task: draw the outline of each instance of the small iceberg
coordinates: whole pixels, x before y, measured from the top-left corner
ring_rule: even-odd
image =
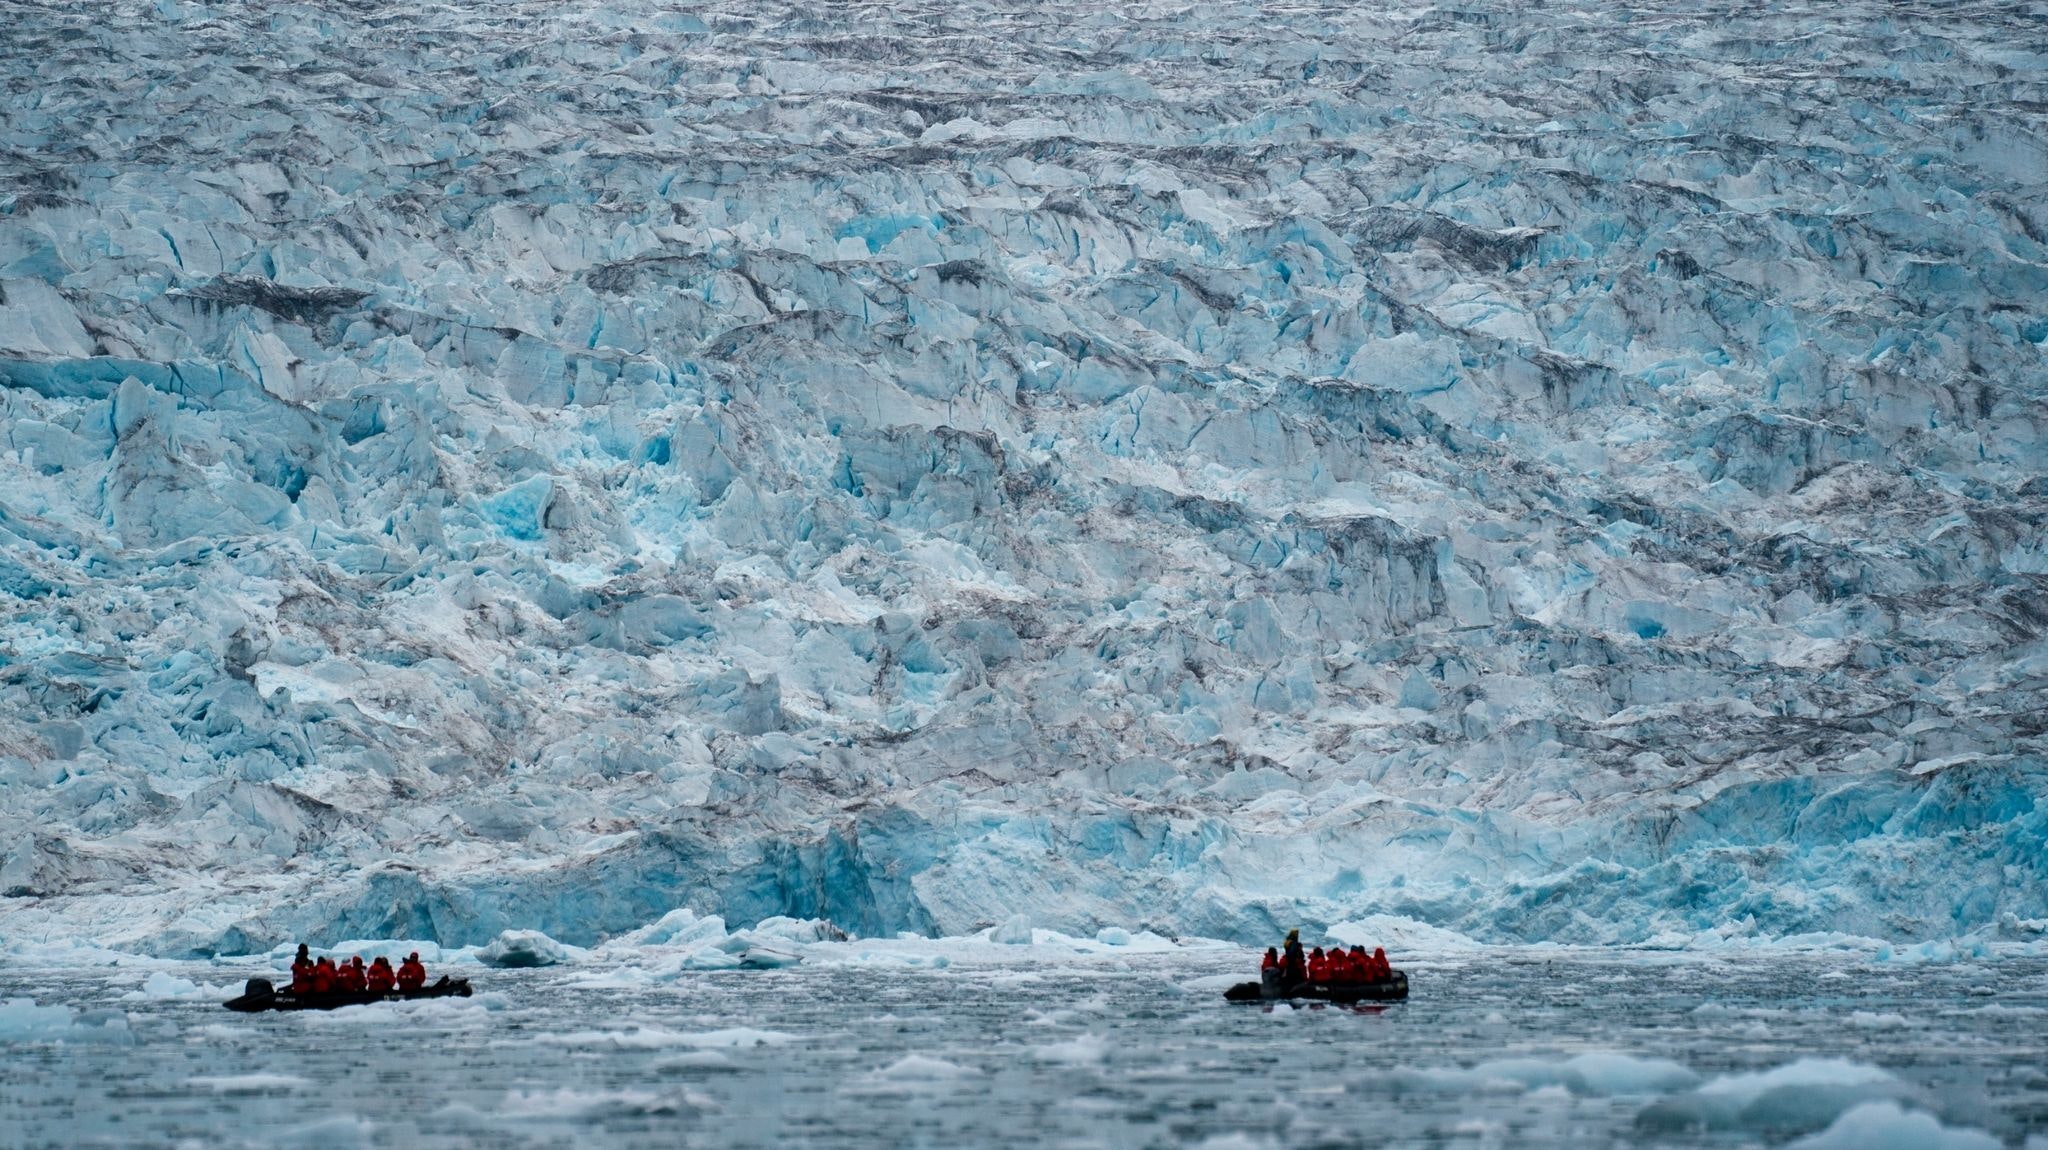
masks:
[[[476,952],[477,960],[485,965],[503,968],[533,968],[563,964],[571,960],[570,949],[538,930],[512,930],[508,929]]]

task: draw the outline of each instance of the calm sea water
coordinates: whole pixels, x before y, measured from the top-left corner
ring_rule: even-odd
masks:
[[[2048,1147],[2048,963],[2032,960],[1904,967],[1810,958],[1719,960],[1516,952],[1409,965],[1416,997],[1390,1009],[1271,1009],[1226,1004],[1212,982],[1244,968],[1242,956],[1206,953],[926,970],[849,966],[696,974],[659,987],[603,987],[603,970],[481,971],[476,1000],[243,1017],[204,1001],[114,1001],[137,980],[119,969],[77,974],[0,970],[0,996],[127,1012],[127,1030],[0,1036],[0,1146],[831,1146],[1781,1146],[1824,1129],[1857,1106],[1886,1102],[2011,1146]],[[238,972],[196,965],[178,973],[218,984]]]

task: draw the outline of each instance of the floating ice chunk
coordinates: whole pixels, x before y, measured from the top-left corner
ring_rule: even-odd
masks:
[[[1881,960],[1901,964],[1948,963],[1996,958],[1995,951],[1982,939],[1972,938],[1932,940],[1896,949],[1888,948],[1879,956]]]
[[[1823,1058],[1802,1058],[1792,1063],[1765,1071],[1730,1075],[1717,1078],[1700,1087],[1699,1093],[1748,1104],[1780,1089],[1833,1088],[1843,1087],[1858,1088],[1896,1083],[1895,1077],[1883,1069],[1843,1059]]]
[[[1271,1150],[1278,1144],[1271,1138],[1257,1138],[1242,1131],[1208,1137],[1195,1145],[1195,1150]]]
[[[72,1027],[73,1014],[68,1008],[55,1005],[46,1007],[37,1005],[32,999],[16,998],[0,1004],[0,1039],[33,1041],[48,1038],[60,1037]]]
[[[249,1074],[225,1076],[201,1076],[188,1079],[188,1085],[218,1094],[257,1094],[290,1092],[311,1084],[308,1079],[294,1075],[258,1072]]]
[[[1687,1088],[1699,1082],[1698,1076],[1686,1067],[1671,1060],[1639,1057],[1616,1053],[1592,1052],[1573,1057],[1565,1063],[1566,1079],[1564,1084],[1576,1093],[1599,1095],[1630,1095],[1660,1093]]]
[[[562,964],[571,960],[570,949],[538,930],[506,930],[477,952],[477,960],[487,965],[506,968],[530,968]]]
[[[625,1050],[665,1049],[691,1045],[692,1036],[652,1027],[636,1027],[630,1030],[591,1030],[554,1034],[541,1034],[538,1039],[541,1043],[568,1047]]]
[[[454,997],[411,1001],[387,1001],[346,1006],[331,1010],[296,1012],[293,1016],[295,1023],[302,1026],[343,1028],[355,1026],[429,1025],[446,1028],[477,1029],[492,1025],[491,1015],[508,1007],[509,999],[501,993],[478,993],[467,999]]]
[[[0,1044],[53,1042],[76,1043],[82,1042],[131,1045],[134,1041],[127,1014],[118,1011],[98,1010],[75,1012],[62,1005],[40,1006],[31,998],[13,998],[0,1003]]]
[[[1656,1095],[1697,1085],[1700,1077],[1684,1066],[1666,1059],[1640,1057],[1616,1052],[1589,1052],[1566,1059],[1523,1057],[1486,1061],[1469,1068],[1404,1070],[1394,1073],[1396,1083],[1405,1087],[1454,1092],[1506,1092],[1558,1088],[1582,1096]]]
[[[649,971],[637,968],[617,968],[574,980],[563,985],[575,989],[606,990],[639,990],[656,983],[656,976]]]
[[[779,969],[799,965],[803,960],[801,956],[791,952],[766,946],[752,946],[737,956],[737,964],[744,969]]]
[[[872,1076],[877,1079],[893,1081],[944,1081],[978,1076],[980,1071],[944,1060],[923,1055],[911,1054],[875,1071]]]
[[[897,966],[938,970],[950,967],[953,959],[943,954],[907,953],[899,951],[862,949],[854,952],[842,960],[854,964],[886,966]],[[918,941],[927,943],[932,940],[919,938]]]
[[[809,944],[845,941],[849,935],[828,920],[820,919],[798,919],[781,916],[775,916],[761,921],[749,930],[739,933],[751,940],[758,938],[771,938],[794,944]]]
[[[141,987],[122,995],[122,1001],[164,1001],[175,1000],[198,1001],[217,1001],[232,997],[234,993],[227,987],[200,983],[161,971],[155,971],[150,974]]]
[[[978,1070],[926,1055],[909,1054],[850,1083],[843,1088],[845,1093],[856,1095],[900,1096],[932,1091],[944,1091],[981,1078]]]
[[[740,968],[742,961],[740,956],[726,952],[718,947],[713,946],[699,949],[688,954],[674,964],[674,970],[719,970]]]
[[[745,1027],[732,1027],[678,1036],[683,1040],[679,1044],[701,1049],[729,1049],[781,1045],[795,1040],[796,1036],[785,1032]]]
[[[578,1048],[641,1050],[685,1048],[700,1049],[728,1049],[781,1044],[791,1041],[793,1036],[785,1033],[742,1027],[692,1033],[671,1031],[663,1028],[639,1026],[628,1030],[591,1030],[542,1035],[539,1040],[547,1044]]]
[[[699,916],[688,907],[671,911],[652,923],[614,939],[610,946],[632,945],[637,946],[694,946],[709,945],[723,940],[728,934],[724,919],[718,916]]]
[[[653,1066],[657,1073],[680,1073],[738,1069],[731,1058],[715,1050],[692,1050],[662,1059]]]
[[[1074,1066],[1099,1065],[1104,1061],[1108,1050],[1107,1040],[1096,1034],[1084,1034],[1071,1040],[1035,1046],[1030,1049],[1030,1056],[1039,1061]]]
[[[185,1031],[185,1041],[190,1044],[201,1045],[226,1044],[230,1045],[250,1043],[258,1033],[243,1026],[234,1026],[216,1023],[192,1028]]]
[[[551,1091],[508,1091],[501,1110],[509,1118],[533,1120],[591,1120],[621,1116],[678,1114],[696,1109],[685,1098],[644,1091],[625,1090],[611,1091],[580,1091],[564,1088]]]
[[[1848,1025],[1860,1029],[1871,1030],[1898,1029],[1906,1027],[1910,1024],[1904,1016],[1896,1013],[1882,1013],[1862,1011],[1855,1011],[1850,1014],[1847,1020]]]
[[[338,1115],[290,1128],[278,1140],[278,1144],[300,1150],[353,1150],[371,1145],[376,1126],[371,1120],[357,1115]]]
[[[1947,1127],[1930,1114],[1905,1111],[1892,1100],[1862,1103],[1841,1114],[1825,1131],[1793,1142],[1786,1150],[2001,1150],[2003,1143],[1993,1136],[1975,1129]]]
[[[1132,944],[1132,934],[1124,928],[1113,926],[1107,926],[1098,930],[1095,937],[1097,941],[1106,945],[1123,947]]]
[[[1996,1017],[2031,1018],[2048,1015],[2048,1008],[2041,1007],[2000,1004],[1991,1004],[1965,1012],[1972,1015]]]
[[[1805,1058],[1771,1070],[1730,1075],[1714,1079],[1693,1092],[1655,1101],[1638,1114],[1638,1127],[1655,1133],[1697,1129],[1740,1129],[1794,1133],[1822,1127],[1858,1103],[1880,1100],[1904,1091],[1896,1077],[1879,1068],[1841,1059]]]
[[[1031,945],[1034,940],[1032,923],[1028,915],[1019,914],[1013,916],[991,930],[988,936],[989,941],[1009,945]]]

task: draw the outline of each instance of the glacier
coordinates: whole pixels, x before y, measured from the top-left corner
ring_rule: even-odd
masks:
[[[1796,936],[2032,943],[2048,925],[2048,445],[2048,9],[2038,4],[1433,4],[543,3],[9,2],[0,67],[0,954],[72,941],[169,957],[261,953],[292,939],[407,938],[467,947],[528,929],[585,948],[689,909],[730,922],[821,918],[858,935],[1132,931],[1245,940],[1382,916],[1484,941],[1676,945]]]

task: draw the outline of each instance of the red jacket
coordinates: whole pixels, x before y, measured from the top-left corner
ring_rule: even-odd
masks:
[[[371,964],[366,974],[366,989],[379,993],[386,993],[392,990],[395,983],[395,974],[388,962],[381,958]]]
[[[314,963],[310,961],[303,962],[295,960],[291,966],[292,975],[290,989],[294,994],[303,994],[312,992]]]
[[[426,974],[422,964],[408,958],[399,967],[396,978],[399,989],[406,991],[419,990],[426,981]]]
[[[316,962],[310,975],[311,989],[313,993],[320,994],[328,993],[335,989],[335,980],[337,972],[333,964],[327,958],[321,958]]]

